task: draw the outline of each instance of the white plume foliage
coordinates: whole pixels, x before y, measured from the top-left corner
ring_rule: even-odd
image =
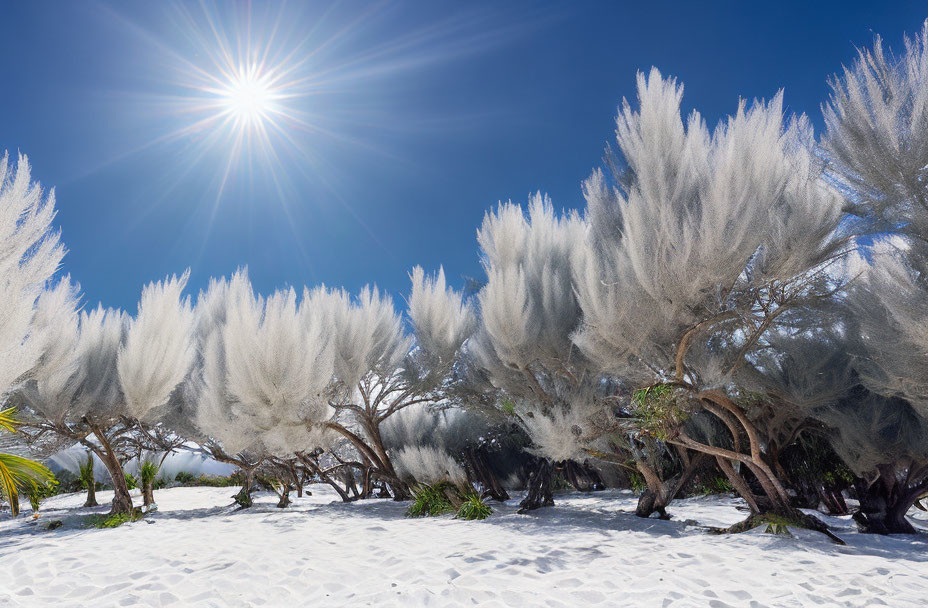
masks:
[[[173,276],[165,280],[148,284],[143,289],[136,316],[130,322],[124,345],[120,348],[117,365],[120,383],[125,397],[128,415],[141,420],[155,414],[166,405],[172,393],[185,378],[194,360],[195,350],[193,339],[194,317],[189,298],[182,295],[189,277],[189,270],[180,277]]]
[[[872,49],[861,49],[854,64],[830,80],[831,96],[823,109],[827,131],[823,143],[829,157],[833,174],[850,193],[848,211],[862,223],[864,229],[887,230],[924,240],[928,235],[928,46],[928,20],[918,35],[905,39],[905,52],[898,57],[884,52],[882,40],[878,36]]]
[[[393,457],[393,463],[400,477],[409,483],[418,483],[430,485],[445,481],[461,487],[467,483],[467,477],[463,468],[446,452],[438,448],[429,446],[410,446],[398,450]]]
[[[427,277],[421,266],[416,266],[410,275],[412,287],[408,303],[408,313],[414,329],[417,346],[439,366],[452,362],[466,339],[470,336],[476,326],[476,318],[472,308],[464,299],[463,295],[447,287],[443,268],[433,277]]]
[[[30,167],[27,156],[19,155],[16,170],[11,170],[8,154],[4,153],[0,163],[0,395],[5,394],[31,370],[42,353],[43,345],[31,332],[36,301],[46,283],[57,270],[65,251],[59,240],[59,233],[52,229],[55,199],[53,190],[45,196],[39,184],[32,181]]]
[[[740,103],[736,113],[710,132],[701,116],[694,111],[684,123],[680,112],[683,86],[652,69],[649,75],[638,74],[638,110],[625,100],[617,119],[617,146],[628,169],[617,177],[618,187],[608,188],[601,172],[594,172],[585,185],[591,228],[588,248],[575,257],[577,289],[585,323],[574,339],[584,352],[607,370],[635,374],[633,362],[644,361],[661,369],[670,367],[668,357],[686,329],[728,311],[739,311],[750,317],[752,301],[773,285],[787,285],[820,269],[838,250],[835,234],[840,216],[840,196],[820,178],[822,169],[812,152],[814,142],[811,126],[803,115],[784,124],[782,92],[768,102]],[[737,341],[737,332],[730,328],[727,338]]]

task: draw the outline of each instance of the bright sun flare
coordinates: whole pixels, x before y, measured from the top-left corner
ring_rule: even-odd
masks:
[[[262,75],[255,66],[247,67],[242,66],[236,72],[221,92],[223,104],[231,117],[241,126],[255,125],[263,121],[273,109],[274,92],[268,75]]]

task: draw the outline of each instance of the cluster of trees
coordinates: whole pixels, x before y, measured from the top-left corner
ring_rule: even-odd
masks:
[[[497,499],[508,498],[503,480],[514,474],[527,489],[524,510],[551,504],[555,474],[581,489],[601,484],[597,470],[612,466],[644,481],[638,516],[663,515],[673,498],[708,469],[723,475],[752,511],[742,530],[772,515],[824,532],[826,525],[797,506],[847,510],[842,496],[850,491],[860,503],[854,517],[865,532],[914,532],[904,515],[928,489],[928,22],[897,57],[885,54],[880,40],[831,81],[823,134],[817,138],[806,116],[785,116],[782,98],[738,104],[736,112],[711,130],[699,113],[681,116],[682,85],[655,70],[637,77],[637,103],[624,101],[617,119],[616,146],[583,185],[586,210],[561,214],[539,193],[523,208],[508,202],[487,214],[477,236],[487,277],[472,297],[448,288],[442,270],[432,277],[415,268],[405,321],[388,297],[372,288],[353,295],[326,287],[256,295],[244,270],[213,282],[193,301],[184,295],[187,274],[145,286],[135,316],[111,309],[80,310],[78,290],[67,277],[49,285],[64,251],[50,229],[53,206],[30,181],[25,157],[12,177],[0,165],[0,243],[0,389],[27,415],[32,442],[80,442],[99,457],[113,478],[115,511],[133,509],[121,467],[132,454],[195,445],[241,468],[246,481],[236,501],[248,506],[255,476],[273,480],[282,504],[308,480],[329,483],[345,501],[381,494],[405,500],[421,485],[445,481],[470,485]]]

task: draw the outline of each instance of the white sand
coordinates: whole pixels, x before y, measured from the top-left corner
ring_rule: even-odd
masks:
[[[160,510],[146,520],[107,530],[80,528],[80,519],[91,511],[105,512],[108,508],[79,509],[83,495],[62,495],[46,501],[39,523],[61,517],[66,525],[50,532],[24,518],[0,520],[0,606],[32,607],[161,606],[542,606],[797,606],[820,605],[873,606],[925,606],[928,601],[928,537],[857,535],[849,518],[828,518],[849,546],[838,547],[819,534],[799,532],[794,539],[755,532],[716,537],[682,521],[689,518],[710,525],[730,524],[744,518],[736,500],[717,497],[681,501],[672,505],[675,521],[642,520],[631,514],[636,499],[628,492],[558,495],[557,506],[526,516],[515,514],[515,499],[497,509],[488,521],[470,522],[447,518],[404,519],[405,504],[377,499],[344,505],[326,487],[314,486],[314,496],[296,500],[292,509],[275,509],[275,497],[261,494],[254,509],[235,512],[227,506],[235,488],[175,488],[155,492]],[[97,500],[108,501],[112,493],[100,492]]]

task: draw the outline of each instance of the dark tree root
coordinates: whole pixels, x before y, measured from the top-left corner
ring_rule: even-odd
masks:
[[[806,529],[822,533],[835,543],[841,545],[846,545],[845,541],[833,533],[825,523],[813,516],[797,511],[784,516],[771,513],[753,514],[746,519],[727,528],[709,527],[709,534],[734,534],[746,532],[755,528],[765,525],[772,529],[775,534],[788,533],[787,527]]]
[[[552,464],[546,459],[538,459],[534,469],[529,475],[528,484],[528,492],[526,496],[520,503],[519,514],[524,514],[532,510],[540,508],[554,505],[552,487],[554,468]]]

